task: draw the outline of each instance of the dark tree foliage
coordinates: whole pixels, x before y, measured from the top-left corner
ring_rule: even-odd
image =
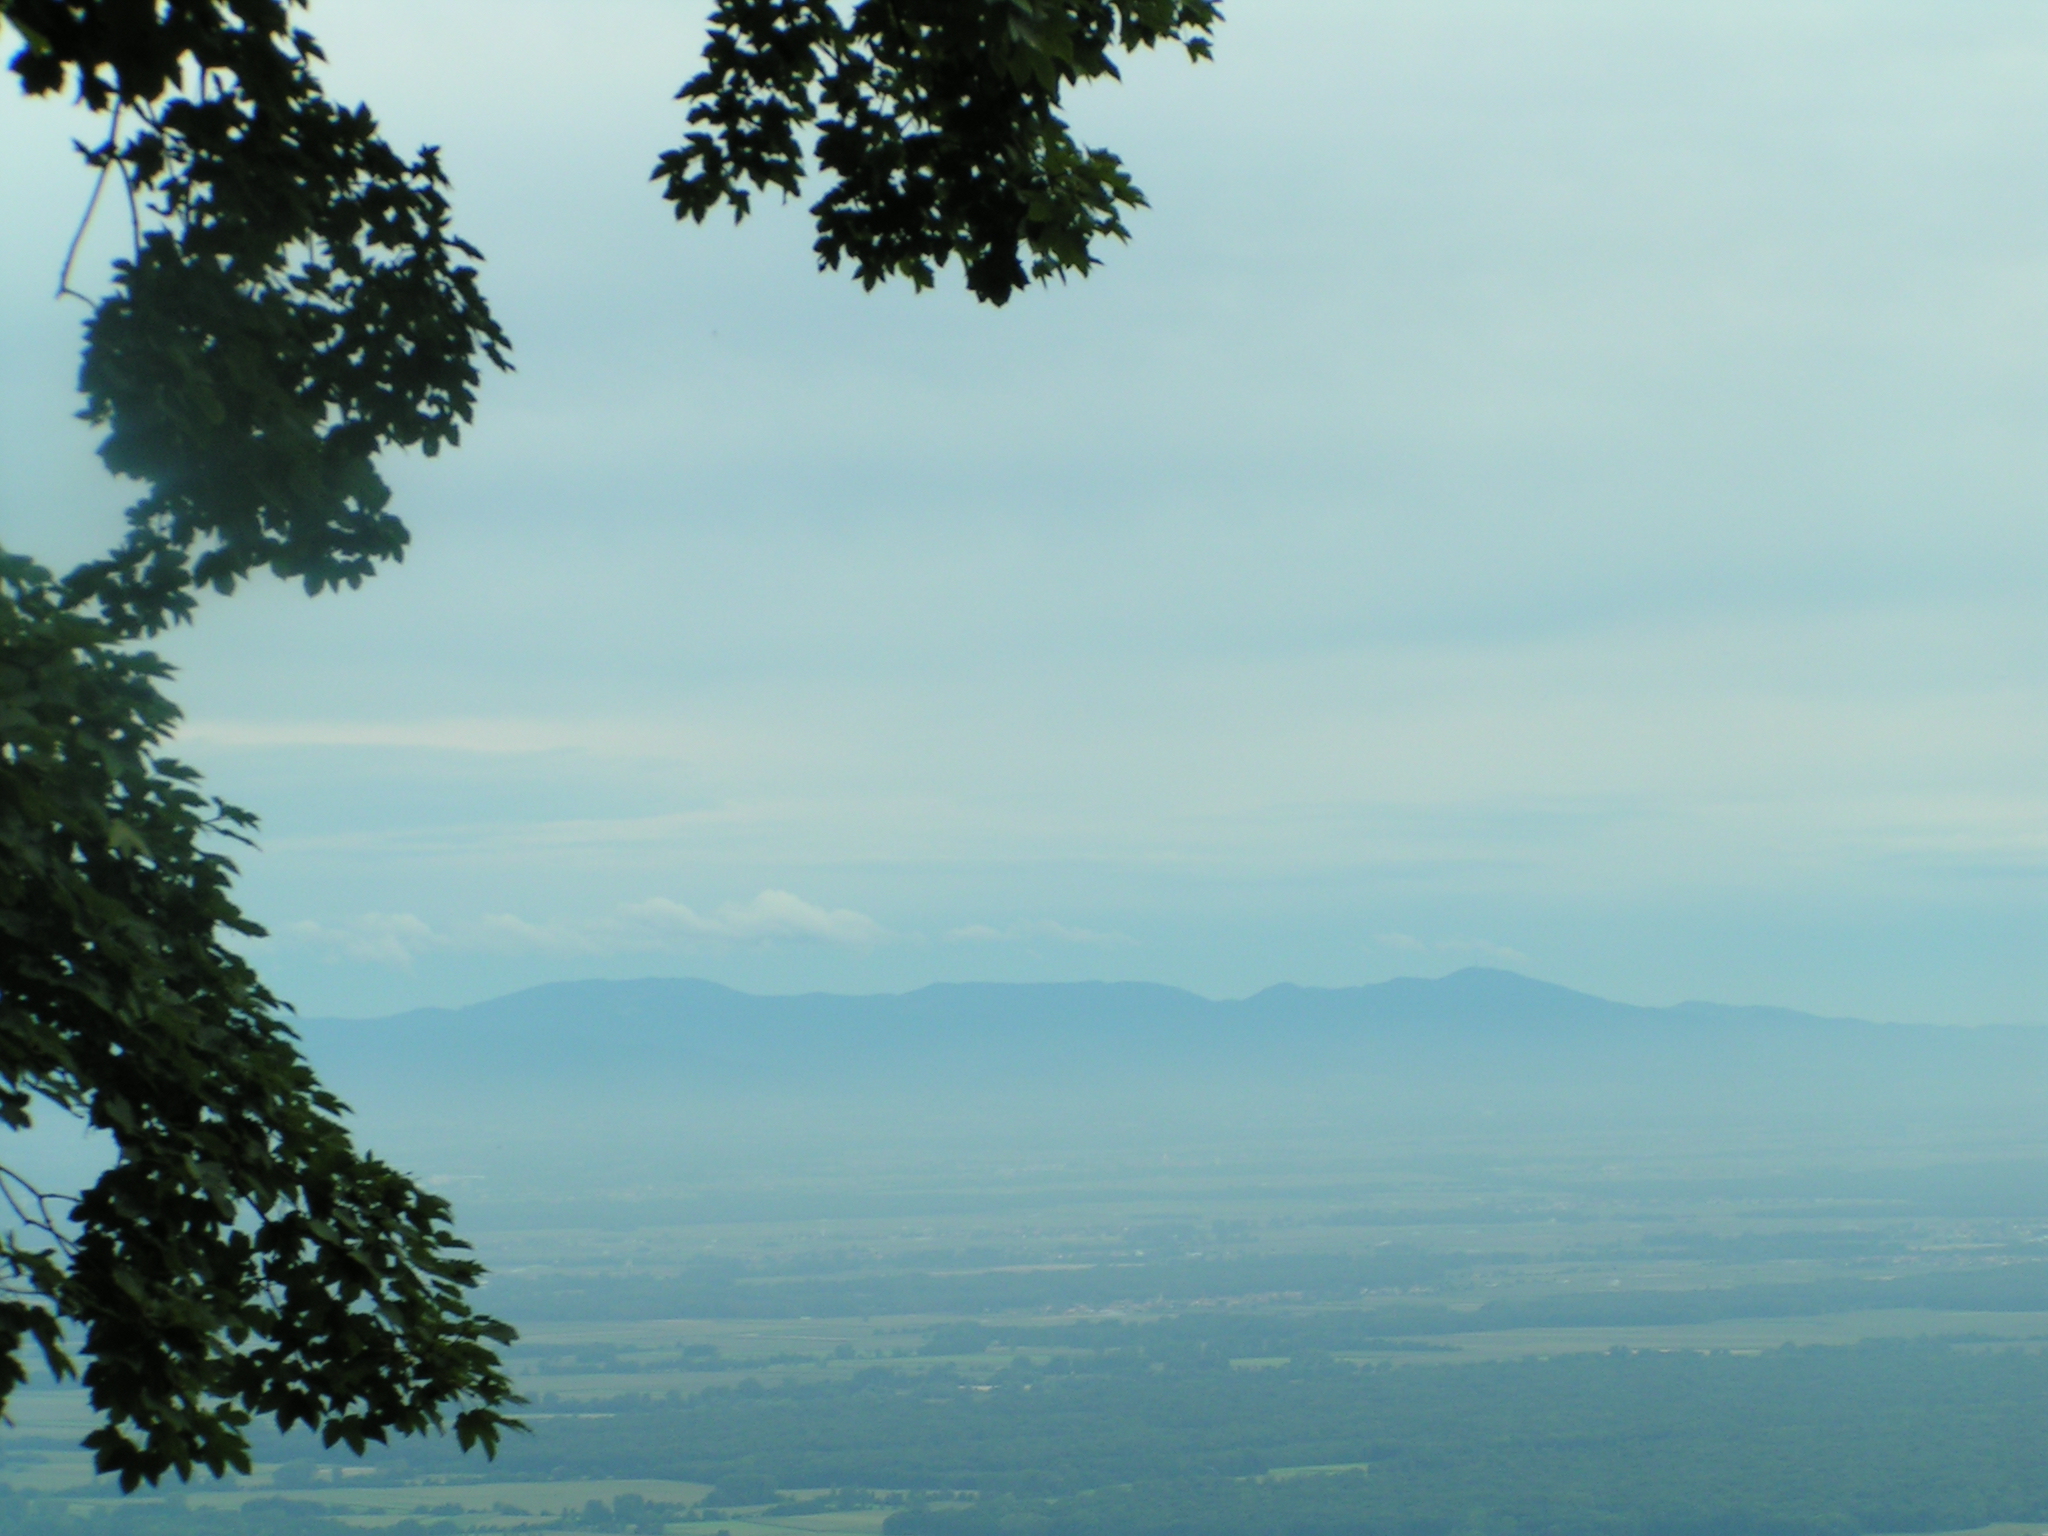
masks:
[[[304,0],[0,0],[0,19],[19,39],[10,66],[29,95],[71,95],[107,123],[85,164],[126,205],[133,243],[87,322],[80,384],[107,468],[144,486],[116,549],[60,578],[0,550],[0,1126],[24,1131],[40,1109],[72,1113],[111,1136],[113,1166],[81,1196],[41,1191],[0,1165],[0,1408],[34,1345],[59,1374],[79,1369],[104,1422],[87,1443],[124,1485],[248,1465],[247,1426],[260,1414],[349,1446],[451,1424],[460,1444],[495,1451],[515,1397],[492,1349],[514,1335],[466,1301],[481,1272],[450,1229],[448,1205],[352,1145],[336,1102],[301,1060],[279,1004],[225,940],[261,933],[234,905],[220,839],[247,840],[254,818],[203,796],[192,773],[160,752],[177,712],[156,688],[167,669],[135,646],[266,568],[315,592],[357,585],[408,541],[374,461],[383,450],[457,444],[486,363],[506,368],[509,344],[478,289],[475,249],[454,234],[437,152],[397,153],[367,110],[330,101],[315,74],[320,47],[295,21]],[[691,121],[708,126],[663,165],[680,213],[750,206],[745,183],[796,190],[814,122],[820,166],[839,180],[817,208],[826,265],[850,254],[868,287],[893,271],[923,286],[956,253],[976,294],[999,303],[1031,276],[1086,270],[1093,236],[1126,234],[1117,211],[1142,201],[1111,155],[1078,149],[1054,113],[1063,85],[1115,73],[1108,53],[1172,39],[1203,56],[1217,8],[1200,0],[914,0],[857,6],[844,24],[828,3],[720,5]]]
[[[778,1490],[885,1490],[907,1497],[882,1527],[886,1536],[1782,1536],[1849,1536],[1965,1530],[2048,1517],[2048,1358],[2030,1346],[1998,1348],[1923,1340],[1772,1349],[1756,1355],[1623,1349],[1463,1364],[1359,1366],[1310,1349],[1254,1369],[1230,1366],[1239,1320],[1215,1312],[1186,1315],[1187,1330],[1222,1353],[1148,1343],[1149,1322],[1110,1332],[1106,1350],[1017,1356],[999,1371],[872,1367],[848,1376],[801,1372],[774,1384],[752,1379],[687,1395],[541,1398],[548,1416],[504,1458],[507,1479],[674,1478],[717,1485],[707,1504],[767,1504]],[[453,1458],[433,1443],[405,1443],[380,1459],[423,1480],[445,1473]]]
[[[655,174],[679,216],[700,220],[722,203],[741,219],[750,211],[750,188],[797,195],[813,154],[833,185],[813,207],[821,267],[836,268],[847,258],[868,288],[895,274],[928,288],[938,268],[956,255],[975,296],[998,306],[1031,281],[1090,270],[1096,237],[1128,238],[1121,211],[1145,203],[1116,155],[1079,145],[1058,113],[1064,87],[1118,73],[1112,54],[1172,42],[1205,59],[1221,8],[1211,0],[861,0],[846,13],[832,0],[721,0],[714,11],[705,69],[680,92],[696,130],[659,161]]]
[[[461,1443],[495,1446],[511,1389],[490,1346],[513,1335],[464,1300],[480,1273],[448,1226],[449,1205],[353,1147],[335,1101],[300,1058],[274,999],[222,937],[257,932],[229,899],[230,861],[201,845],[206,831],[242,832],[248,816],[200,796],[191,772],[157,752],[177,713],[154,686],[165,670],[153,656],[115,645],[108,626],[62,608],[62,592],[26,560],[6,556],[0,575],[0,937],[0,1123],[26,1129],[36,1099],[83,1117],[110,1136],[119,1156],[82,1196],[61,1202],[0,1171],[18,1228],[0,1237],[0,1398],[24,1379],[21,1350],[32,1339],[56,1371],[70,1372],[72,1341],[87,1361],[82,1377],[106,1423],[88,1438],[98,1465],[130,1486],[165,1472],[248,1467],[245,1427],[255,1413],[318,1427],[330,1446],[441,1426],[444,1404],[467,1399],[453,1423]]]
[[[30,94],[70,92],[109,123],[86,163],[127,195],[135,243],[88,322],[80,383],[107,467],[146,486],[118,548],[58,582],[15,554],[0,569],[0,1120],[24,1130],[38,1108],[70,1112],[111,1135],[113,1166],[82,1195],[61,1198],[2,1173],[15,1221],[0,1252],[0,1400],[23,1380],[22,1351],[32,1340],[59,1373],[81,1372],[104,1423],[87,1442],[123,1484],[249,1464],[245,1428],[257,1414],[316,1427],[331,1446],[451,1424],[461,1444],[495,1450],[513,1394],[492,1347],[513,1335],[465,1300],[481,1273],[450,1229],[448,1204],[354,1147],[269,994],[224,939],[260,932],[233,905],[220,837],[247,837],[253,818],[201,796],[192,773],[159,753],[176,712],[156,689],[165,669],[131,642],[190,615],[202,587],[224,592],[265,566],[316,591],[358,582],[406,541],[372,461],[382,448],[452,444],[471,412],[479,357],[502,363],[505,342],[476,288],[472,249],[452,235],[433,151],[406,160],[384,144],[369,113],[329,102],[311,71],[319,49],[274,0],[0,0],[22,43],[11,65]]]
[[[311,70],[320,50],[277,0],[121,3],[117,0],[5,0],[5,16],[28,39],[11,66],[31,94],[67,90],[111,119],[107,137],[85,155],[102,177],[117,175],[138,213],[134,256],[116,263],[113,285],[88,324],[80,381],[88,419],[107,428],[100,452],[110,471],[148,484],[120,548],[69,577],[69,590],[123,626],[150,631],[190,614],[198,587],[225,592],[260,566],[302,581],[309,592],[359,583],[381,559],[401,558],[407,536],[372,461],[382,448],[454,444],[472,412],[479,354],[503,366],[507,342],[476,288],[475,250],[449,232],[444,178],[432,148],[407,161],[384,142],[369,111],[330,102]]]

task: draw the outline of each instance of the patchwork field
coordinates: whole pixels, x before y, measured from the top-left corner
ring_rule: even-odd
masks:
[[[644,1192],[593,1203],[473,1199],[473,1228],[493,1269],[490,1301],[522,1328],[512,1357],[531,1428],[490,1465],[439,1442],[403,1442],[356,1459],[322,1453],[302,1434],[269,1441],[252,1475],[123,1499],[94,1480],[76,1442],[92,1421],[80,1395],[44,1382],[18,1395],[0,1445],[7,1531],[85,1533],[659,1531],[981,1536],[985,1533],[1234,1536],[1278,1524],[1309,1533],[1665,1530],[1682,1508],[1708,1533],[1768,1517],[1786,1534],[1997,1529],[2012,1536],[2048,1519],[2048,1222],[2019,1198],[2048,1164],[1870,1150],[1798,1181],[1782,1174],[1783,1148],[1712,1150],[1619,1167],[1561,1144],[1507,1168],[1484,1147],[1428,1159],[1101,1159],[1026,1169],[871,1167],[838,1189],[812,1171],[762,1195],[761,1220],[676,1221],[674,1196]]]

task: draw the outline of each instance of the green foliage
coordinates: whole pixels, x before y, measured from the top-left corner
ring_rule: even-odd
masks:
[[[432,148],[407,161],[385,144],[369,111],[330,102],[311,70],[320,50],[276,0],[229,4],[200,0],[137,7],[90,0],[5,0],[5,15],[28,39],[11,65],[29,93],[65,90],[112,119],[105,141],[84,151],[101,176],[119,175],[135,215],[136,246],[89,322],[80,381],[88,419],[108,429],[100,451],[110,471],[148,483],[121,547],[68,579],[68,593],[134,633],[189,616],[197,587],[226,592],[259,567],[302,581],[309,592],[360,583],[379,560],[401,558],[407,536],[372,461],[383,448],[453,444],[472,413],[479,355],[504,367],[507,343],[476,287],[475,249],[449,232],[444,177]]]
[[[140,1500],[80,1507],[62,1496],[41,1498],[12,1492],[0,1484],[0,1528],[10,1536],[360,1536],[363,1526],[301,1500],[274,1498],[249,1500],[238,1509],[199,1510],[171,1501]],[[377,1527],[382,1536],[453,1536],[476,1527],[443,1520],[425,1523],[417,1519],[404,1519]]]
[[[177,715],[155,686],[165,669],[154,657],[115,645],[109,627],[63,608],[61,591],[26,560],[4,556],[0,577],[0,1037],[0,1122],[25,1129],[38,1102],[78,1115],[111,1138],[115,1161],[81,1197],[61,1200],[0,1172],[19,1228],[0,1238],[0,1398],[24,1379],[19,1352],[32,1339],[58,1372],[71,1371],[70,1339],[86,1361],[82,1378],[106,1423],[88,1438],[99,1466],[131,1486],[166,1472],[248,1467],[246,1427],[254,1414],[319,1427],[326,1443],[350,1445],[442,1425],[445,1404],[464,1402],[452,1423],[460,1442],[495,1448],[511,1391],[491,1346],[513,1338],[510,1328],[472,1311],[463,1295],[481,1273],[449,1228],[449,1205],[353,1147],[336,1102],[300,1058],[273,998],[223,938],[259,933],[230,900],[231,862],[205,845],[208,832],[245,833],[247,814],[199,795],[191,771],[157,752]]]
[[[80,383],[109,469],[148,484],[117,550],[59,582],[15,555],[0,570],[0,1120],[22,1130],[38,1105],[79,1116],[111,1137],[113,1165],[79,1197],[59,1197],[1,1173],[18,1225],[0,1246],[0,1394],[20,1384],[29,1341],[62,1373],[76,1367],[105,1421],[86,1442],[122,1484],[248,1465],[246,1426],[260,1413],[350,1447],[451,1422],[460,1443],[495,1450],[512,1392],[491,1348],[513,1334],[465,1301],[481,1273],[450,1230],[448,1205],[354,1147],[267,992],[225,939],[259,932],[234,906],[219,838],[247,839],[253,818],[201,795],[194,774],[158,751],[177,714],[156,688],[165,667],[122,644],[190,615],[200,587],[224,592],[266,565],[315,591],[357,582],[406,542],[371,460],[385,447],[453,443],[471,414],[479,355],[502,364],[505,342],[477,291],[470,247],[449,233],[442,175],[431,149],[407,162],[383,143],[368,112],[330,103],[311,71],[319,49],[275,0],[134,5],[102,0],[4,0],[4,17],[25,39],[11,66],[32,95],[69,90],[110,124],[86,164],[127,191],[136,245],[88,322]]]
[[[833,184],[812,207],[821,266],[836,269],[848,257],[866,288],[898,274],[922,289],[956,256],[976,297],[999,306],[1031,281],[1090,270],[1097,237],[1128,238],[1121,211],[1145,203],[1116,155],[1079,145],[1058,113],[1064,87],[1118,74],[1112,54],[1174,41],[1204,59],[1221,9],[1211,0],[862,0],[847,10],[830,0],[721,0],[714,11],[704,70],[680,91],[695,129],[654,171],[679,216],[700,220],[722,203],[744,219],[755,189],[797,195],[813,155]]]
[[[1852,1533],[1958,1530],[2048,1518],[2048,1459],[2040,1451],[2048,1410],[2048,1358],[2036,1349],[1983,1350],[1920,1342],[1777,1349],[1754,1355],[1614,1350],[1503,1362],[1362,1368],[1306,1354],[1276,1369],[1223,1370],[1156,1359],[1136,1370],[1116,1351],[989,1375],[871,1369],[848,1379],[715,1389],[678,1401],[653,1398],[569,1402],[506,1455],[505,1475],[560,1479],[664,1476],[743,1487],[880,1490],[917,1495],[883,1527],[890,1536],[1234,1536],[1273,1530],[1307,1536],[1661,1536],[1848,1536]],[[432,1445],[393,1448],[422,1474],[444,1468]],[[955,1490],[980,1495],[961,1507],[944,1507]]]
[[[0,1403],[25,1380],[24,1350],[82,1376],[105,1422],[87,1442],[123,1484],[248,1466],[247,1428],[257,1414],[316,1427],[331,1447],[451,1424],[461,1445],[495,1449],[513,1397],[492,1348],[514,1335],[465,1301],[481,1273],[449,1228],[449,1206],[353,1146],[265,988],[224,939],[259,933],[234,905],[220,838],[247,840],[254,819],[201,794],[193,772],[158,752],[177,715],[159,691],[164,665],[132,647],[265,568],[317,592],[358,584],[408,542],[374,462],[383,450],[459,443],[485,363],[506,368],[509,345],[478,289],[475,249],[453,233],[437,152],[396,153],[367,109],[329,101],[315,75],[319,45],[292,21],[304,0],[0,0],[0,17],[21,39],[10,66],[29,95],[70,94],[109,124],[85,164],[125,194],[134,244],[87,323],[79,383],[108,469],[147,486],[116,549],[60,579],[0,550],[0,1124],[22,1131],[39,1107],[79,1116],[112,1138],[113,1166],[77,1198],[35,1189],[0,1167],[15,1224],[0,1235]],[[1053,113],[1062,85],[1115,72],[1108,51],[1175,39],[1202,56],[1217,8],[1200,0],[858,6],[844,25],[828,3],[722,5],[691,120],[714,126],[663,163],[681,213],[748,201],[736,178],[793,189],[804,172],[796,128],[819,119],[819,162],[841,180],[817,210],[827,265],[850,253],[869,287],[892,271],[928,285],[933,264],[959,253],[976,292],[998,303],[1026,280],[1015,251],[1029,247],[1034,277],[1086,268],[1094,234],[1124,235],[1117,209],[1141,201],[1112,156],[1077,148]]]

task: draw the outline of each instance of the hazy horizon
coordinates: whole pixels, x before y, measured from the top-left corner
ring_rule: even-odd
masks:
[[[132,807],[71,838],[83,727],[23,738],[62,794],[11,799],[53,903],[9,930],[57,956],[0,994],[21,1092],[1,1096],[0,1319],[23,1370],[0,1424],[0,1529],[34,1536],[1895,1536],[2048,1536],[2048,516],[2048,6],[1773,0],[1658,8],[1616,0],[1222,0],[1213,65],[1158,53],[1059,103],[1082,142],[1117,152],[1149,198],[1091,276],[977,308],[948,268],[931,294],[815,270],[813,197],[680,225],[648,173],[681,139],[710,0],[319,0],[303,9],[333,101],[369,104],[396,150],[434,144],[518,371],[487,379],[458,449],[379,462],[413,543],[360,588],[314,599],[266,576],[163,635],[179,758],[263,825],[234,882],[300,1060],[252,1045],[262,998],[199,944],[209,886]],[[0,549],[61,570],[106,550],[134,489],[105,475],[74,392],[85,303],[50,298],[94,187],[77,159],[106,121],[0,89]],[[912,52],[973,145],[1058,25],[1021,0],[976,12],[828,2]],[[79,238],[70,284],[94,295],[135,234],[114,178]],[[410,279],[374,285],[378,366],[417,364]],[[492,1460],[459,1449],[501,1381],[523,1422]],[[810,1],[720,8],[740,28],[819,25]],[[159,378],[151,321],[116,345],[122,385]],[[60,6],[124,46],[148,5]],[[120,1491],[128,1433],[181,1479]],[[1188,13],[1119,2],[1076,24]],[[40,718],[74,706],[16,668]]]
[[[1694,1004],[1775,1010],[1783,1005],[1750,1001],[1731,1002],[1717,998],[1683,998],[1670,1003],[1646,1003],[1624,998],[1606,998],[1579,988],[1568,988],[1507,966],[1461,966],[1447,972],[1405,973],[1366,982],[1311,985],[1282,979],[1243,993],[1216,993],[1140,977],[1098,978],[1040,981],[1014,981],[955,978],[866,991],[807,988],[787,990],[739,986],[687,972],[650,972],[615,976],[565,976],[451,1003],[433,1003],[376,1014],[314,1014],[299,1009],[305,1018],[340,1021],[393,1017],[395,1013],[423,1010],[462,1011],[550,987],[573,987],[588,983],[699,983],[751,997],[789,999],[815,996],[842,998],[894,998],[936,988],[997,987],[1130,986],[1161,989],[1209,1002],[1240,1002],[1274,991],[1350,991],[1402,983],[1447,981],[1468,975],[1505,976],[1632,1008],[1667,1009]],[[1870,1023],[1917,1024],[1929,1021],[1901,1019],[1858,1019]],[[1845,1018],[1849,1016],[1815,1014],[1810,1010],[1786,1009],[1815,1018]]]
[[[891,991],[941,979],[1150,979],[1218,996],[1496,964],[1645,1004],[1701,997],[1859,1016],[1974,1023],[2037,1019],[2048,980],[2048,611],[2042,604],[2047,207],[2021,194],[2048,175],[2048,15],[2033,6],[1731,5],[1702,10],[1286,0],[1231,8],[1212,67],[1153,57],[1073,102],[1080,132],[1121,152],[1153,202],[1092,277],[982,311],[957,292],[875,291],[815,269],[800,205],[679,228],[645,176],[682,127],[672,93],[694,66],[702,8],[633,1],[560,9],[354,0],[313,8],[336,94],[371,101],[398,145],[441,144],[457,215],[517,349],[456,453],[388,465],[413,548],[359,591],[314,600],[266,579],[167,637],[188,760],[265,823],[241,876],[267,981],[312,1016],[469,1001],[547,979],[687,969],[745,989]],[[47,298],[88,191],[65,108],[4,93],[1,543],[59,565],[101,548],[128,493],[100,470],[71,392],[83,306]],[[88,287],[126,235],[104,208],[74,273]]]

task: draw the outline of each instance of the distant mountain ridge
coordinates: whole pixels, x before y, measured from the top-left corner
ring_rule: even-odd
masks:
[[[1657,1009],[1618,1003],[1500,970],[1471,968],[1439,979],[1404,979],[1345,989],[1275,986],[1246,999],[1216,1001],[1153,983],[939,984],[903,994],[759,996],[688,978],[554,983],[458,1009],[424,1009],[372,1021],[308,1020],[306,1046],[325,1077],[372,1118],[454,1125],[471,1115],[491,1124],[642,1135],[652,1126],[725,1127],[734,1135],[786,1120],[791,1136],[859,1122],[904,1130],[944,1122],[969,1135],[1011,1124],[1106,1132],[1156,1118],[1194,1132],[1227,1125],[1432,1125],[1500,1117],[1582,1127],[1608,1122],[1806,1120],[1846,1113],[1877,1127],[1904,1119],[2036,1115],[2048,1080],[2048,1028],[1883,1025],[1777,1009],[1690,1003]]]
[[[937,983],[899,994],[753,994],[695,978],[655,978],[548,983],[458,1008],[427,1007],[369,1020],[318,1019],[309,1022],[319,1028],[463,1020],[517,1028],[539,1020],[551,1025],[588,1010],[592,1018],[678,1018],[688,1011],[728,1013],[744,1007],[765,1020],[805,1011],[854,1019],[964,1017],[1006,1006],[1034,1014],[1055,1010],[1095,1015],[1113,1007],[1121,1017],[1232,1015],[1336,1014],[1361,1022],[1487,1023],[1511,1018],[1528,1023],[1576,1023],[1669,1020],[1892,1027],[1780,1008],[1690,1001],[1661,1008],[1621,1003],[1498,968],[1468,967],[1439,978],[1406,977],[1336,989],[1278,983],[1246,998],[1216,1000],[1164,984],[1137,982],[1009,983]]]
[[[702,980],[678,978],[550,983],[460,1008],[425,1008],[374,1020],[309,1020],[304,1032],[321,1047],[384,1050],[406,1055],[459,1051],[472,1074],[525,1074],[542,1065],[575,1076],[672,1062],[717,1072],[834,1073],[910,1052],[928,1064],[1014,1059],[1013,1066],[1041,1060],[1048,1051],[1099,1062],[1247,1053],[1267,1046],[1340,1052],[1517,1042],[1556,1051],[1595,1042],[1620,1050],[1710,1033],[1731,1039],[1839,1038],[1917,1027],[1879,1025],[1783,1010],[1691,1002],[1660,1009],[1619,1003],[1498,969],[1468,968],[1438,979],[1410,978],[1328,990],[1280,984],[1243,999],[1216,1000],[1153,983],[940,983],[902,994],[753,995]]]

